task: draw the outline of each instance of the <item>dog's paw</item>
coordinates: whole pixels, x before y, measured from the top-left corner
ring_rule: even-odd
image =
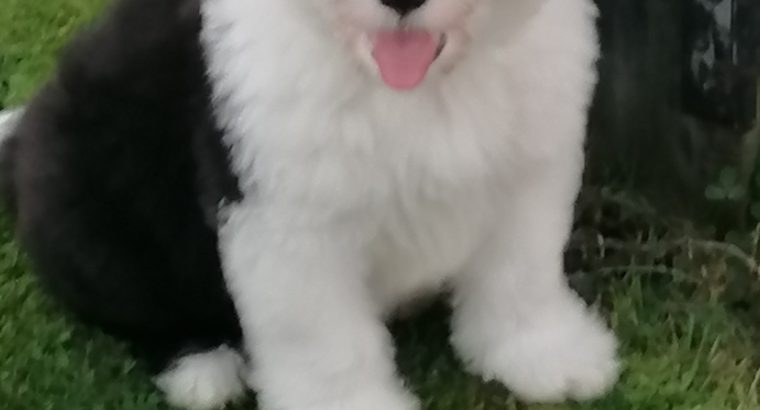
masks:
[[[245,388],[240,376],[241,370],[244,366],[243,360],[237,352],[225,346],[221,346],[215,350],[193,354],[182,357],[166,370],[155,378],[154,382],[165,393],[167,401],[174,407],[192,410],[207,410],[224,408],[228,402],[235,401],[244,395]]]
[[[511,334],[498,344],[481,344],[492,346],[478,351],[460,347],[460,352],[473,370],[488,380],[496,380],[504,384],[521,400],[533,402],[560,402],[568,399],[579,400],[589,400],[605,394],[617,381],[619,374],[616,339],[597,317],[584,309],[572,310],[557,314],[547,321],[538,320],[535,326]]]
[[[280,404],[261,402],[260,405],[262,410],[313,410],[418,410],[420,407],[418,400],[411,394],[406,391],[401,387],[379,386],[373,386],[354,392],[346,392],[346,394],[316,403],[312,402],[300,404],[293,403],[293,396],[287,400],[289,404],[284,405]]]
[[[330,402],[308,407],[309,410],[416,410],[420,407],[417,399],[410,394],[400,389],[389,389],[379,388],[358,392],[342,397]]]

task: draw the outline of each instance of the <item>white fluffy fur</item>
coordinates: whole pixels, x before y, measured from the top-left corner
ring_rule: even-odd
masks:
[[[473,372],[501,381],[522,398],[543,401],[593,397],[605,392],[617,378],[614,337],[568,288],[562,274],[562,253],[571,225],[572,210],[582,171],[586,111],[595,79],[593,64],[598,52],[593,25],[596,12],[590,0],[431,0],[409,20],[411,25],[446,34],[450,42],[422,85],[409,92],[396,92],[381,84],[369,58],[368,33],[395,23],[394,15],[377,0],[206,0],[204,10],[204,42],[220,116],[246,199],[229,207],[219,233],[226,278],[239,312],[253,364],[250,379],[264,410],[412,410],[419,406],[398,381],[393,362],[393,346],[382,319],[411,297],[452,284],[455,310],[452,342]]]
[[[209,410],[223,407],[227,403],[241,397],[245,391],[245,387],[241,381],[241,374],[243,367],[243,360],[237,352],[225,346],[221,346],[215,350],[183,356],[170,367],[155,378],[155,384],[166,394],[166,399],[171,405],[192,410]]]
[[[19,108],[16,110],[12,110],[0,111],[0,143],[10,136],[10,132],[15,125],[22,112]]]

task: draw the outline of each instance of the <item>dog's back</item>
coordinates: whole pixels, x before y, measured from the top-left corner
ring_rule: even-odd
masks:
[[[82,318],[132,342],[157,371],[182,351],[211,348],[240,340],[236,314],[224,286],[216,248],[216,234],[204,212],[203,205],[216,208],[215,192],[201,191],[203,186],[235,186],[231,178],[224,183],[223,154],[210,113],[201,54],[197,39],[200,21],[196,0],[127,0],[116,6],[101,23],[79,37],[64,54],[57,73],[29,105],[3,146],[1,176],[5,199],[12,212],[20,239],[44,285],[56,298]],[[207,164],[202,170],[196,167],[199,162]],[[195,154],[206,156],[200,162]]]

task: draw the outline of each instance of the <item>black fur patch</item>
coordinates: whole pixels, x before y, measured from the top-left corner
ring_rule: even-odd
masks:
[[[56,75],[33,100],[3,153],[2,178],[21,240],[45,286],[66,306],[89,322],[128,340],[158,371],[177,353],[214,347],[222,343],[236,344],[242,339],[238,319],[224,283],[218,254],[215,217],[219,202],[240,199],[237,180],[229,168],[228,154],[214,120],[199,37],[200,21],[198,0],[123,0],[101,22],[75,40],[63,57]]]

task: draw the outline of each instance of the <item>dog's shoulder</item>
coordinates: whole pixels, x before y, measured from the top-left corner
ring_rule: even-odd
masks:
[[[193,190],[207,213],[206,218],[214,218],[218,202],[237,198],[237,180],[227,164],[227,151],[222,141],[222,132],[217,126],[199,37],[201,22],[198,0],[119,0],[95,22],[76,36],[62,52],[56,72],[31,102],[15,133],[21,145],[25,162],[45,163],[68,184],[85,184],[94,174],[107,192],[125,193],[144,188],[148,183],[158,186],[171,179],[177,187],[194,184]],[[180,195],[190,195],[188,189]]]
[[[144,103],[189,90],[182,88],[197,84],[203,80],[205,71],[199,40],[201,22],[199,0],[121,0],[108,9],[97,21],[74,38],[61,55],[57,79],[61,86],[67,89],[76,88],[81,93],[88,85],[94,93],[118,94],[123,98],[133,97],[141,99]]]

